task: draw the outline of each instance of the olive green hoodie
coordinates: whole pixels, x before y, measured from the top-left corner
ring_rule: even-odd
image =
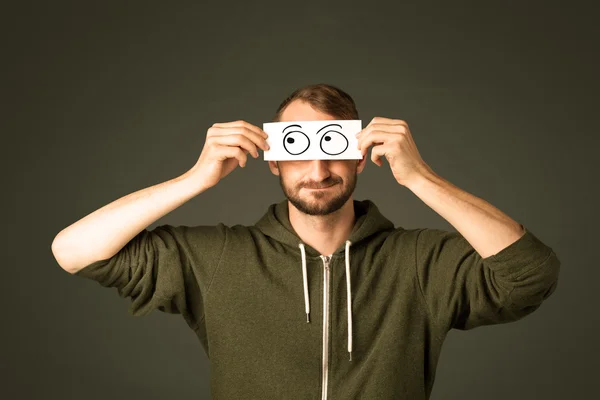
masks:
[[[526,228],[523,236],[496,254],[483,259],[459,233],[430,228],[409,230],[396,226],[381,214],[373,202],[353,200],[357,220],[348,240],[331,255],[324,256],[301,240],[289,222],[287,199],[270,206],[264,216],[254,225],[179,226],[163,225],[141,232],[113,257],[95,262],[78,271],[76,275],[96,280],[104,287],[116,287],[120,296],[131,298],[130,313],[137,317],[155,310],[181,314],[198,337],[210,361],[211,394],[213,399],[330,399],[429,399],[442,344],[449,329],[471,329],[479,326],[515,321],[533,312],[556,288],[560,263],[555,253]]]

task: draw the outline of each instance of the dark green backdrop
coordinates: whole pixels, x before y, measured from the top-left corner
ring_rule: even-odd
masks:
[[[195,163],[203,147],[206,130],[212,123],[244,119],[258,126],[270,120],[281,100],[297,87],[320,82],[335,84],[354,96],[364,127],[375,115],[407,120],[422,157],[437,173],[463,189],[487,200],[527,227],[556,251],[563,264],[557,291],[534,314],[518,322],[449,333],[438,368],[432,399],[589,399],[597,385],[599,342],[597,241],[598,167],[597,93],[598,43],[592,5],[570,0],[560,6],[547,1],[493,2],[364,2],[172,2],[162,1],[78,2],[38,1],[3,10],[5,34],[3,88],[3,197],[13,202],[4,211],[3,311],[1,397],[11,399],[209,399],[209,364],[202,348],[181,317],[157,312],[137,319],[127,315],[129,301],[93,282],[70,276],[59,267],[51,254],[51,241],[61,229],[117,198],[182,174]],[[269,172],[266,162],[249,158],[248,167],[236,170],[216,186],[152,224],[253,224],[273,202],[284,199],[277,178]],[[380,169],[370,161],[359,178],[354,199],[371,198],[397,226],[454,228],[393,178],[386,160]]]

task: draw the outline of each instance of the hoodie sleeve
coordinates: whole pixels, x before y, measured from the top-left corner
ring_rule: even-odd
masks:
[[[436,325],[445,332],[452,328],[466,330],[481,326],[515,321],[535,311],[556,289],[560,266],[560,262],[553,250],[540,241],[532,232],[523,227],[525,231],[524,235],[494,255],[482,258],[460,233],[427,228],[420,230],[416,239],[416,271],[420,286],[431,317]]]
[[[191,328],[196,329],[204,314],[203,300],[208,290],[213,275],[217,269],[226,240],[226,226],[221,223],[215,226],[180,226],[162,225],[151,230],[145,229],[129,241],[120,251],[110,258],[94,262],[79,270],[74,275],[94,280],[104,287],[114,287],[122,298],[128,297],[132,300],[128,312],[134,316],[144,316],[155,309],[172,314],[181,314]]]

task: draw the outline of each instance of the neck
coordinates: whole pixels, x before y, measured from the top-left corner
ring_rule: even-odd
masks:
[[[288,201],[289,219],[292,226],[302,241],[318,251],[323,255],[330,255],[336,251],[349,237],[355,222],[355,214],[353,201],[351,197],[340,209],[328,215],[318,216],[308,215],[301,212],[297,209]]]

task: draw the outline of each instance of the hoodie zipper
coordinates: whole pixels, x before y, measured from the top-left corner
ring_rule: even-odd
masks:
[[[323,312],[323,351],[322,368],[323,372],[322,379],[322,400],[327,400],[328,369],[328,355],[329,323],[329,291],[330,269],[330,264],[331,256],[321,256],[324,264],[324,277]]]

